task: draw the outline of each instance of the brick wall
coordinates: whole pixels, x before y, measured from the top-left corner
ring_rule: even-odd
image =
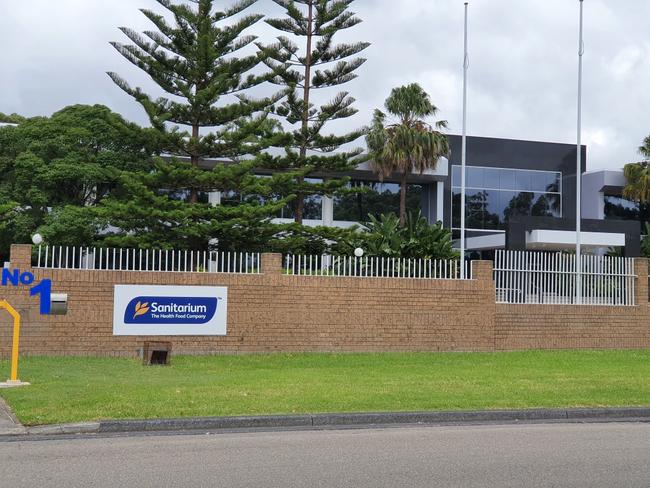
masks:
[[[598,348],[650,348],[650,307],[648,301],[648,259],[635,259],[635,273],[637,277],[635,285],[635,307],[627,307],[547,305],[497,305],[495,320],[495,350],[503,350]]]
[[[495,342],[497,350],[554,349],[605,348],[650,348],[650,309],[647,305],[627,307],[562,306],[544,305],[497,305],[495,321]]]
[[[261,275],[54,270],[32,270],[38,278],[52,278],[55,292],[69,294],[69,313],[65,316],[40,316],[36,300],[28,298],[26,289],[0,288],[0,298],[7,298],[23,315],[22,351],[23,355],[101,355],[136,356],[146,340],[172,341],[175,353],[197,354],[322,351],[333,352],[380,351],[484,351],[530,349],[599,348],[650,348],[650,307],[648,303],[647,260],[637,260],[636,307],[622,307],[515,305],[496,305],[491,262],[474,262],[474,281],[316,277],[282,275],[280,255],[263,255]],[[115,284],[210,285],[228,287],[228,334],[224,337],[117,337],[112,335],[113,288]],[[8,357],[11,339],[10,315],[0,312],[0,357]],[[30,268],[29,246],[13,246],[12,267]]]
[[[23,314],[22,353],[28,355],[107,355],[135,356],[146,340],[167,340],[173,343],[175,353],[197,354],[314,351],[487,351],[494,350],[494,286],[491,279],[468,281],[290,276],[282,274],[280,255],[263,255],[262,275],[55,270],[32,269],[37,279],[52,278],[55,293],[68,293],[69,312],[64,316],[40,316],[36,300],[28,298],[26,289],[2,288],[3,295]],[[115,284],[211,285],[228,287],[228,334],[224,337],[117,337],[112,335],[113,289]],[[10,320],[7,314],[0,314],[0,355],[7,357],[9,353]],[[15,246],[12,250],[12,267],[28,268],[30,255],[24,246]],[[490,276],[491,263],[476,262],[477,275]]]

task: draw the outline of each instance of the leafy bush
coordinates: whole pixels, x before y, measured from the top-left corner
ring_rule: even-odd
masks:
[[[273,237],[265,242],[261,251],[266,252],[273,252],[285,254],[321,255],[326,254],[337,254],[340,252],[339,247],[343,247],[348,250],[354,248],[345,243],[355,238],[355,230],[321,226],[317,227],[309,227],[294,223],[275,226],[280,230]]]
[[[456,259],[460,256],[452,247],[451,231],[442,227],[442,223],[430,224],[420,211],[409,213],[405,227],[400,227],[398,217],[394,214],[381,215],[379,219],[371,215],[365,230],[358,231],[352,238],[338,246],[337,251],[343,254],[352,254],[355,247],[361,247],[367,256],[435,259]]]
[[[645,223],[644,229],[642,233],[641,248],[641,255],[647,258],[650,258],[650,223]]]

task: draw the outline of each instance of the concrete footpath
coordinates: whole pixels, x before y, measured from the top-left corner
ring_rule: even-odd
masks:
[[[321,430],[346,427],[363,428],[382,426],[414,425],[539,423],[642,422],[650,422],[650,408],[565,409],[503,410],[377,413],[342,413],[338,414],[217,417],[162,419],[140,420],[118,420],[25,427],[19,425],[4,403],[0,402],[0,436],[23,435],[49,436],[54,435],[96,434],[189,431],[217,432],[222,431],[261,430]]]
[[[27,429],[21,425],[12,413],[7,405],[1,397],[0,399],[0,436],[5,435],[19,435],[27,433]]]

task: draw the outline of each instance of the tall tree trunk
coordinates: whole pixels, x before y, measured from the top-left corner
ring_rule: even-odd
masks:
[[[196,204],[198,201],[198,192],[196,188],[190,188],[190,193],[189,202],[192,204]],[[198,169],[200,158],[199,156],[193,153],[191,156],[191,166]],[[198,140],[199,134],[199,125],[192,125],[192,137],[194,140]]]
[[[408,174],[405,170],[402,174],[400,184],[400,222],[399,220],[400,227],[406,227],[406,220],[407,216],[406,211],[407,184]]]
[[[305,202],[304,199],[304,194],[300,191],[296,192],[297,197],[294,205],[295,217],[295,222],[301,224],[303,223]],[[297,183],[301,185],[304,183],[304,177],[297,177]]]
[[[307,39],[305,63],[303,99],[302,128],[301,128],[303,140],[300,153],[301,164],[304,164],[307,154],[307,141],[309,126],[309,107],[310,101],[311,79],[312,50],[313,34],[313,25],[314,17],[313,8],[314,0],[310,0],[308,4],[308,20]],[[299,191],[297,197],[295,208],[295,222],[302,224],[304,213],[304,194]],[[304,183],[304,177],[300,177],[297,182],[300,184]]]

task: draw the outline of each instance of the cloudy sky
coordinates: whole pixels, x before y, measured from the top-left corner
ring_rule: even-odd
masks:
[[[474,135],[573,143],[575,139],[578,0],[470,0],[470,133]],[[49,114],[71,103],[103,103],[136,122],[147,123],[141,108],[110,82],[105,71],[117,71],[135,85],[153,90],[147,79],[115,52],[108,41],[125,39],[116,27],[124,25],[140,30],[151,28],[137,8],[158,8],[155,0],[0,0],[0,112],[33,115]],[[368,61],[347,88],[357,99],[360,112],[350,124],[359,126],[368,123],[373,109],[381,106],[392,87],[416,80],[429,92],[453,132],[461,132],[463,0],[355,0],[353,8],[364,21],[343,38],[372,41],[372,46],[365,53]],[[650,37],[647,27],[650,16],[650,3],[646,0],[585,0],[586,33],[584,121],[584,138],[589,147],[588,169],[613,168],[638,159],[637,148],[650,131],[650,89]],[[276,15],[280,12],[271,0],[259,0],[255,10]],[[275,32],[261,24],[252,30],[264,41],[272,42]]]

